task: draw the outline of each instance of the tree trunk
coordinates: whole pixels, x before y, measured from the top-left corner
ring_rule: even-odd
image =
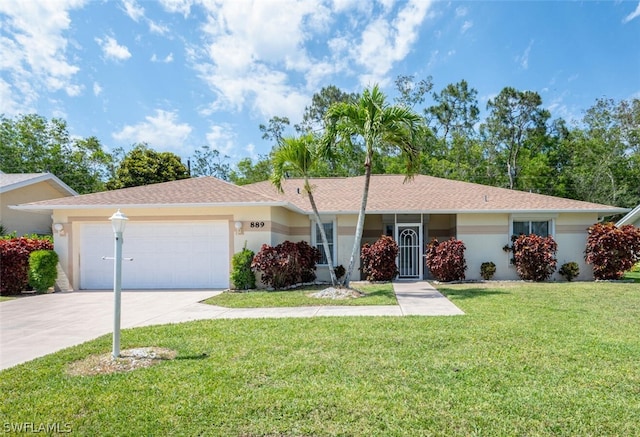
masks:
[[[307,182],[306,181],[308,197],[311,204],[313,210],[316,223],[320,231],[323,246],[326,256],[332,284],[332,286],[337,286],[338,282],[336,277],[332,258],[332,254],[329,248],[328,242],[324,228],[313,196]]]
[[[351,277],[355,264],[356,257],[359,257],[360,253],[360,247],[363,233],[365,214],[371,174],[371,163],[368,158],[365,167],[365,181],[362,199],[357,224],[354,243],[348,268],[343,282],[343,286],[348,288],[350,283]]]

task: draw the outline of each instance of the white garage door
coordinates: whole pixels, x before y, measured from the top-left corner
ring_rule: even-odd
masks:
[[[228,223],[219,221],[207,221],[188,223],[128,222],[125,230],[123,242],[123,258],[133,258],[133,261],[123,261],[122,274],[122,289],[178,289],[201,288],[227,288],[229,281],[229,238]],[[104,256],[113,257],[114,247],[114,236],[110,223],[104,224],[84,224],[81,231],[80,266],[80,288],[85,289],[113,289],[113,260],[102,260]]]

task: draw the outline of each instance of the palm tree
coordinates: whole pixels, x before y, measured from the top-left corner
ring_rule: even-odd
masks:
[[[280,145],[274,151],[272,157],[272,165],[273,169],[270,179],[279,192],[283,192],[282,185],[282,181],[287,173],[291,171],[302,175],[304,179],[304,185],[303,189],[309,199],[313,211],[316,224],[320,233],[325,254],[331,278],[332,285],[337,287],[338,283],[334,269],[332,255],[329,246],[324,227],[322,224],[312,191],[312,187],[309,182],[309,178],[313,170],[321,159],[327,156],[322,152],[328,152],[328,149],[321,148],[312,134],[306,134],[297,138],[293,137],[289,137],[283,138]]]
[[[405,164],[404,172],[409,180],[416,173],[419,163],[420,152],[415,140],[421,126],[422,118],[410,109],[403,106],[389,105],[386,101],[386,97],[375,84],[372,89],[365,89],[361,96],[356,102],[348,103],[338,103],[331,106],[327,112],[327,127],[323,147],[329,150],[338,138],[351,144],[354,138],[359,138],[364,142],[365,156],[364,168],[365,172],[365,180],[353,247],[348,268],[343,283],[344,287],[348,287],[355,263],[356,258],[359,254],[363,231],[374,153],[377,150],[387,151],[391,148],[398,148]]]

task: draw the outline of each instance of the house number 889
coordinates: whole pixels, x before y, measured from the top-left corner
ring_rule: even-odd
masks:
[[[251,223],[250,221],[250,227],[253,228],[262,228],[266,225],[265,224],[263,221],[259,222],[252,221]]]

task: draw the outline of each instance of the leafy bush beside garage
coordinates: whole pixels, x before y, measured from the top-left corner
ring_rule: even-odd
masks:
[[[52,250],[39,250],[31,252],[29,259],[29,266],[28,275],[29,285],[35,290],[39,292],[44,292],[54,285],[57,278],[57,272],[58,256],[56,252]]]
[[[232,258],[232,270],[230,280],[232,289],[243,290],[252,289],[256,287],[256,281],[255,274],[251,268],[251,266],[255,253],[245,247],[242,251],[236,253]]]
[[[27,289],[29,282],[29,257],[32,252],[39,250],[53,250],[53,243],[50,237],[25,236],[23,237],[13,237],[0,239],[0,276],[2,279],[0,282],[0,294],[4,296],[9,295],[16,295]]]

